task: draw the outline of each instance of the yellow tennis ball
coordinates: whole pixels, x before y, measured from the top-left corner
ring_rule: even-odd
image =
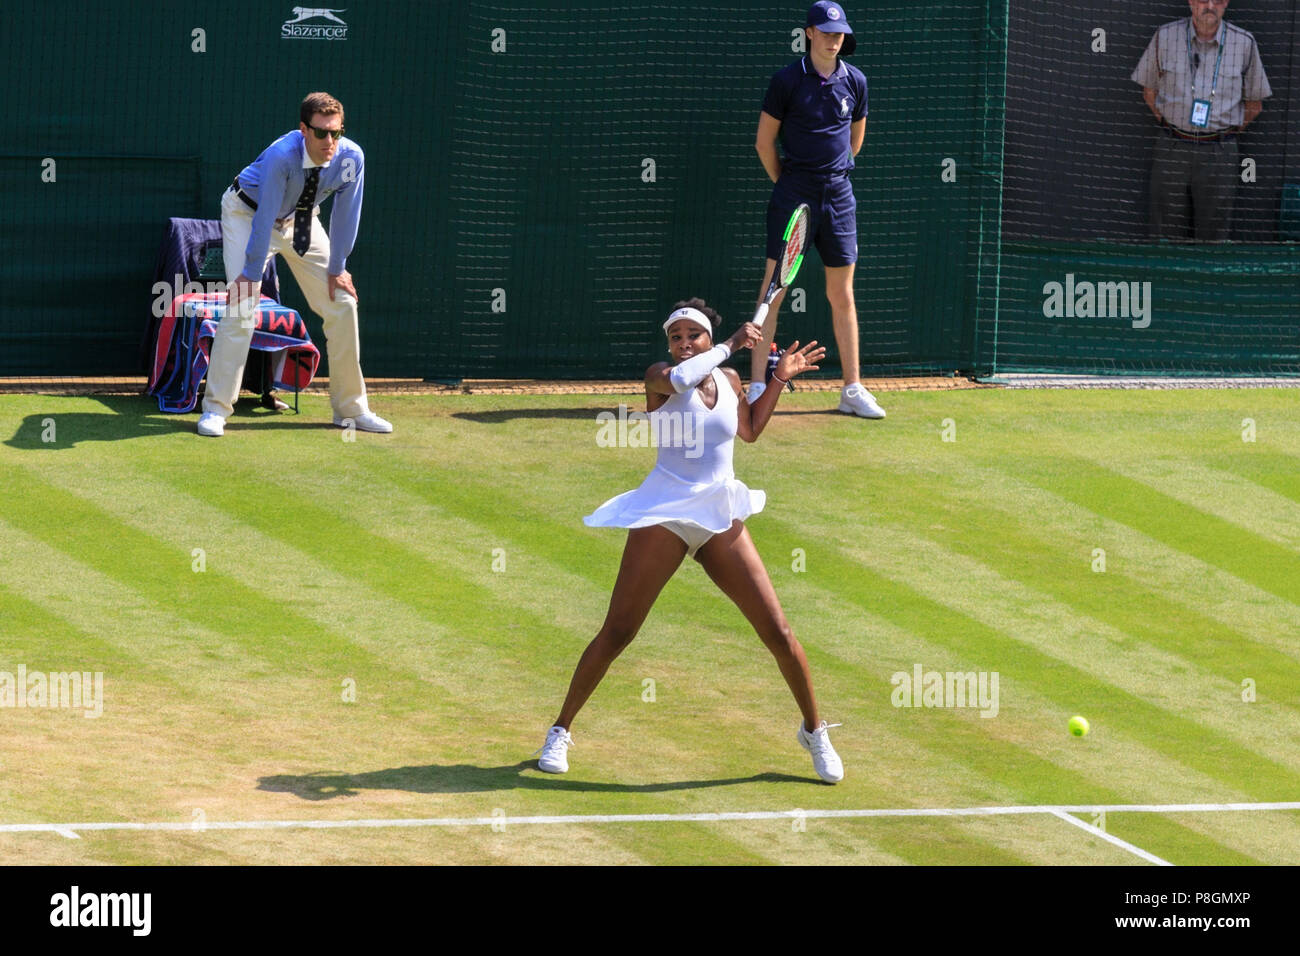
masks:
[[[1069,719],[1068,727],[1071,734],[1077,737],[1085,736],[1090,731],[1089,723],[1086,718],[1077,715]]]

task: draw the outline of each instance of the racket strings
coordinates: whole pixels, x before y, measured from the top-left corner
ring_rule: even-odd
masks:
[[[800,217],[786,244],[785,254],[782,263],[782,285],[787,284],[793,277],[801,261],[806,231],[807,217]]]

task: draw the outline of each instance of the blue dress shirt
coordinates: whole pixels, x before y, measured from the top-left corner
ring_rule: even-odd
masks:
[[[270,233],[276,219],[291,217],[306,180],[306,171],[314,165],[308,157],[301,132],[296,130],[282,136],[265,149],[259,157],[238,175],[241,190],[257,203],[242,276],[246,278],[260,277],[270,244]],[[329,227],[330,247],[329,275],[338,275],[343,272],[357,234],[362,203],[364,158],[361,148],[347,137],[341,137],[335,155],[322,167],[315,202],[317,206],[332,195],[336,196]]]

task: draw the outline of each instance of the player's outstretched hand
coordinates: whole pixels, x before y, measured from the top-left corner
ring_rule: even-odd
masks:
[[[762,330],[752,322],[745,322],[731,337],[727,343],[733,355],[742,348],[751,348],[762,341]]]
[[[819,367],[816,363],[823,359],[826,353],[825,348],[819,346],[815,340],[800,349],[797,339],[784,353],[778,361],[775,371],[775,375],[787,381],[804,372],[816,371]]]

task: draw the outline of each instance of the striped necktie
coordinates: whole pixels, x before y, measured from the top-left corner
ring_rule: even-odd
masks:
[[[321,167],[313,167],[307,173],[304,186],[295,208],[294,222],[293,249],[300,256],[305,255],[311,243],[311,217],[319,181]]]

